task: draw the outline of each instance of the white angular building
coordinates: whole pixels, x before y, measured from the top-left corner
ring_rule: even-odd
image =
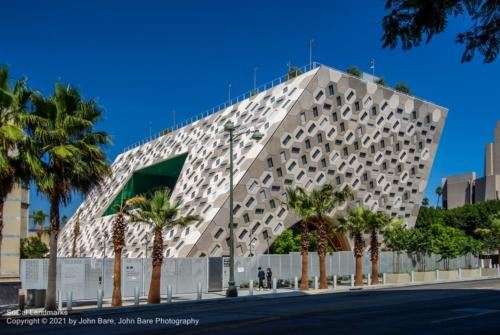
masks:
[[[325,66],[319,66],[291,79],[278,84],[148,142],[130,149],[118,156],[112,165],[113,174],[88,195],[80,207],[81,235],[79,242],[79,256],[103,257],[105,231],[110,237],[113,218],[112,203],[158,186],[169,186],[172,190],[172,200],[181,202],[183,212],[203,216],[202,221],[181,229],[177,228],[164,232],[166,257],[205,256],[228,255],[229,170],[228,135],[222,130],[229,120],[243,129],[258,130],[265,136],[258,142],[251,140],[251,134],[244,134],[235,142],[234,169],[236,255],[249,255],[251,245],[254,253],[262,253],[283,230],[300,221],[294,214],[281,206],[286,187],[299,185],[309,190],[324,183],[332,183],[340,189],[349,185],[354,191],[354,199],[349,205],[362,205],[374,210],[382,210],[407,220],[410,225],[415,222],[447,114],[447,109],[437,105],[349,75]],[[144,257],[148,235],[147,226],[135,224],[128,227],[126,257]],[[73,225],[75,218],[71,218],[60,234],[59,256],[70,256]],[[336,241],[336,248],[345,248],[345,241]],[[111,243],[108,239],[106,256],[110,257]]]

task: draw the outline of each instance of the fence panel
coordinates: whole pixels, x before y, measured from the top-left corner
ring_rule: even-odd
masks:
[[[112,297],[113,281],[114,259],[110,258],[101,259],[79,258],[59,258],[57,265],[57,289],[63,292],[65,298],[68,291],[72,291],[74,299],[96,299],[98,289],[103,289],[105,298]],[[446,269],[475,268],[479,266],[479,258],[470,254],[455,259],[445,260],[438,255],[418,255],[383,251],[379,255],[379,272],[383,273],[442,270]],[[162,264],[161,294],[166,295],[168,285],[172,285],[172,293],[196,293],[198,283],[201,283],[203,292],[208,290],[208,263],[206,258],[166,258]],[[287,255],[271,255],[265,254],[252,257],[235,257],[235,280],[237,285],[247,284],[251,279],[257,280],[257,270],[259,266],[265,270],[270,267],[275,278],[287,280],[296,277],[301,278],[301,253],[291,253]],[[122,263],[122,297],[129,298],[133,296],[135,287],[138,287],[142,294],[147,295],[149,288],[152,268],[151,259],[137,258],[139,259],[123,258]],[[48,266],[48,259],[22,259],[21,264],[21,273],[22,287],[29,289],[43,289],[47,288]],[[329,253],[326,258],[327,275],[347,276],[355,273],[355,260],[352,251]],[[319,276],[319,260],[316,252],[310,252],[308,257],[309,265],[309,277]],[[371,270],[370,253],[366,252],[363,258],[363,274],[368,274]],[[229,273],[227,265],[223,266],[223,283],[226,288]],[[223,262],[227,263],[228,259]]]

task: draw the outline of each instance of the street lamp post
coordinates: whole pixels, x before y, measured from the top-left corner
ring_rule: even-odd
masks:
[[[224,125],[224,131],[229,132],[229,142],[230,148],[229,153],[230,157],[229,160],[230,164],[229,169],[230,169],[229,176],[229,229],[230,237],[229,242],[230,256],[230,260],[229,264],[230,268],[230,272],[228,284],[228,288],[226,292],[226,297],[237,297],[238,295],[237,289],[235,284],[234,275],[234,229],[233,196],[233,141],[242,134],[252,132],[252,139],[258,141],[264,136],[257,130],[252,131],[248,130],[242,130],[236,134],[235,132],[237,128],[233,123],[229,121]]]

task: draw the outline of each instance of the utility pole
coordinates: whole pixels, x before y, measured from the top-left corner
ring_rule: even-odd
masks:
[[[311,70],[312,68],[312,51],[313,49],[314,39],[310,39],[309,44],[309,64]]]
[[[256,94],[257,92],[257,73],[256,75],[258,67],[254,67],[253,72],[253,93]]]

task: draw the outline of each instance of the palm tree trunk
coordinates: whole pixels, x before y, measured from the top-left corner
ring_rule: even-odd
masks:
[[[121,283],[121,266],[122,248],[121,246],[117,247],[115,244],[114,251],[114,270],[113,285],[112,302],[112,306],[122,306]]]
[[[327,289],[328,287],[327,283],[326,268],[326,235],[327,235],[324,221],[320,221],[318,228],[319,231],[318,236],[318,254],[319,258],[320,278],[320,289]]]
[[[112,306],[122,306],[121,283],[121,268],[122,250],[124,245],[125,231],[125,223],[124,216],[120,213],[118,213],[113,226],[113,235],[114,257],[114,272],[113,287],[112,302]]]
[[[308,224],[306,221],[302,221],[301,226],[301,267],[302,265],[301,272],[301,281],[300,290],[308,290],[309,286],[308,267],[308,255],[309,243]]]
[[[160,297],[161,279],[161,268],[163,260],[163,238],[161,229],[155,229],[155,233],[154,237],[152,267],[153,265],[152,274],[150,288],[148,296],[148,303],[153,304],[160,303],[161,299]]]
[[[355,244],[354,249],[355,256],[356,260],[355,281],[355,286],[363,286],[363,276],[362,267],[363,247],[363,243],[361,234],[356,234],[354,244]]]
[[[1,200],[0,198],[0,251],[1,253],[3,238],[3,227],[4,229],[3,215],[5,199],[4,198],[0,196]],[[0,258],[0,269],[2,268],[1,263],[1,255]]]
[[[49,252],[49,258],[48,281],[47,289],[46,293],[45,310],[50,311],[57,311],[56,296],[57,265],[57,245],[59,229],[59,200],[56,196],[50,200],[50,221],[51,229],[50,233]]]
[[[370,245],[371,253],[372,270],[371,279],[371,285],[377,285],[379,281],[378,279],[379,273],[379,266],[378,262],[379,258],[379,246],[377,233],[374,229],[371,234],[371,247]]]

